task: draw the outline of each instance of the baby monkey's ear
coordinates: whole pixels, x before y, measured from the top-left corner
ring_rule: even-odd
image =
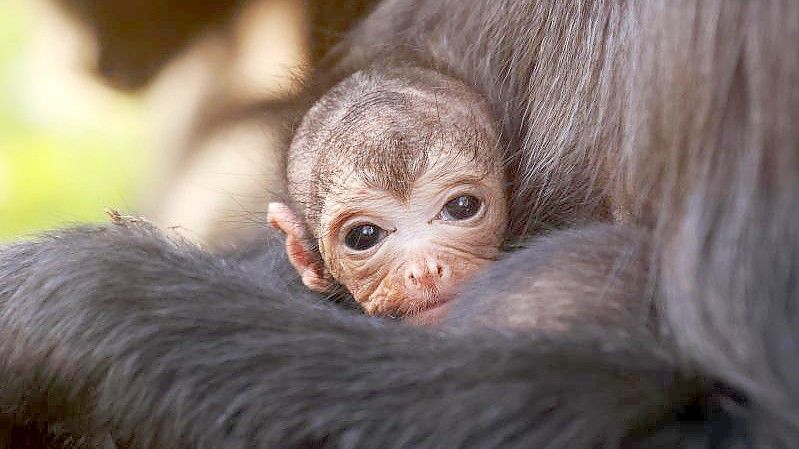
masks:
[[[318,256],[304,244],[306,238],[304,226],[297,216],[286,204],[279,202],[271,202],[268,206],[267,219],[270,225],[286,234],[285,244],[288,257],[290,262],[300,275],[304,284],[309,288],[318,292],[323,292],[330,287],[330,282],[325,278],[323,266]]]

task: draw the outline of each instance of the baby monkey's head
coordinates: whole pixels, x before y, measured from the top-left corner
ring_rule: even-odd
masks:
[[[502,149],[496,125],[484,100],[461,82],[431,71],[416,69],[395,69],[358,72],[341,82],[319,100],[305,116],[288,150],[287,177],[291,207],[283,203],[270,203],[269,222],[285,232],[288,256],[308,287],[322,292],[337,282],[348,290],[368,314],[411,318],[419,322],[433,322],[445,309],[444,304],[486,263],[496,258],[505,233],[507,217]]]

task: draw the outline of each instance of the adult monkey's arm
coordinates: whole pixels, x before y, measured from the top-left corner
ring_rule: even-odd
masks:
[[[302,447],[315,443],[337,447],[584,447],[613,446],[632,429],[663,411],[675,384],[669,359],[649,337],[618,338],[602,330],[575,332],[568,336],[475,334],[457,336],[360,317],[311,298],[288,294],[266,273],[259,279],[245,266],[166,239],[148,228],[118,225],[65,231],[4,248],[0,254],[0,368],[0,406],[17,420],[63,421],[77,433],[110,433],[134,447]]]

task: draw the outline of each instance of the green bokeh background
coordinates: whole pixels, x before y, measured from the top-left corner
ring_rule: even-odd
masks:
[[[106,220],[103,208],[116,207],[127,210],[134,208],[138,182],[145,167],[146,154],[142,140],[144,131],[141,99],[114,95],[109,112],[101,117],[89,118],[80,124],[38,120],[25,98],[31,87],[24,62],[33,36],[35,10],[24,0],[5,0],[0,15],[0,242],[68,223]]]

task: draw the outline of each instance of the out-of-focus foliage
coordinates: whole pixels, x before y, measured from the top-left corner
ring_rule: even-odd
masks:
[[[35,76],[44,67],[29,62],[38,10],[27,0],[5,0],[0,17],[0,241],[71,222],[105,220],[104,207],[132,208],[146,158],[142,107],[137,100],[123,97],[108,90],[97,89],[108,94],[108,101],[102,100],[103,108],[90,107],[80,104],[83,95],[79,92],[47,98],[47,92],[59,92],[59,77]],[[45,92],[45,97],[37,100],[58,114],[45,114],[30,101],[36,92]],[[37,85],[42,79],[54,84],[49,86]],[[97,102],[98,94],[94,91],[91,101]],[[65,85],[64,91],[73,87]]]

